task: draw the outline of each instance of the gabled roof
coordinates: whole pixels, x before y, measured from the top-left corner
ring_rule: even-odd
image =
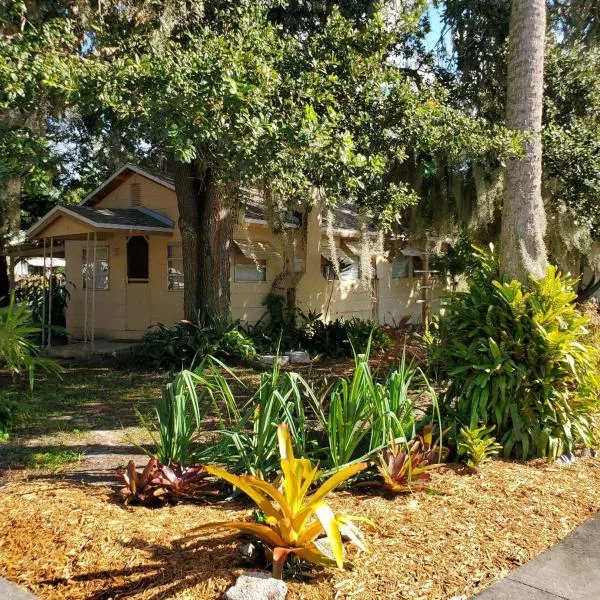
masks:
[[[121,185],[127,178],[136,173],[145,177],[171,190],[175,190],[173,178],[168,174],[138,166],[128,162],[119,169],[99,186],[89,194],[81,201],[80,206],[91,205],[95,204],[112,191]]]
[[[52,209],[27,232],[27,238],[32,239],[48,225],[61,216],[66,216],[83,223],[94,230],[107,231],[119,230],[130,231],[150,231],[168,233],[173,232],[173,222],[165,216],[144,207],[132,208],[105,208],[97,209],[80,205],[67,207],[57,206]]]

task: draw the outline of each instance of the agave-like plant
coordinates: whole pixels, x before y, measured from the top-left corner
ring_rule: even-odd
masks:
[[[357,520],[366,520],[340,513],[336,514],[324,500],[325,496],[349,478],[367,467],[366,462],[348,465],[327,479],[312,495],[308,496],[309,488],[319,477],[318,468],[312,466],[310,460],[295,458],[289,429],[286,424],[280,424],[277,431],[281,461],[281,488],[254,476],[236,476],[216,466],[205,466],[207,472],[227,481],[249,496],[266,516],[265,524],[247,521],[216,522],[204,524],[192,531],[221,527],[233,528],[256,537],[273,551],[273,576],[281,580],[285,563],[290,553],[312,563],[330,566],[336,565],[342,570],[344,555],[340,526],[347,525],[353,534],[349,536],[355,545],[364,550],[359,530],[352,523]],[[315,542],[322,535],[327,535],[333,559],[323,553]]]

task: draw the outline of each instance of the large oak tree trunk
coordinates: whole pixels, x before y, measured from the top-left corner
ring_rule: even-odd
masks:
[[[542,124],[544,48],[546,24],[546,0],[513,0],[510,19],[507,88],[507,105],[506,122],[508,128],[524,132],[530,138],[524,144],[524,154],[522,158],[508,160],[506,172],[506,186],[504,200],[500,241],[500,266],[502,273],[525,282],[530,274],[540,278],[545,274],[547,266],[547,255],[544,239],[546,227],[546,216],[541,194],[542,156],[541,128]]]
[[[202,165],[199,160],[187,163],[173,162],[173,169],[179,212],[179,223],[182,239],[183,263],[185,285],[184,290],[184,314],[186,319],[195,320],[200,312],[201,317],[229,316],[230,306],[230,270],[229,253],[233,228],[233,216],[216,187],[212,170]]]

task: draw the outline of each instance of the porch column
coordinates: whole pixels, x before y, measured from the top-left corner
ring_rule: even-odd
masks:
[[[50,258],[49,277],[48,306],[48,348],[52,347],[51,346],[52,332],[52,302],[53,280],[52,265],[53,267],[53,249],[54,239],[52,235],[50,238]]]
[[[42,308],[41,331],[41,347],[44,347],[46,336],[45,338],[46,306],[46,298],[45,291],[46,275],[45,271],[46,267],[46,236],[43,239],[43,255],[42,278]]]
[[[89,265],[89,232],[86,232],[86,244],[84,272],[84,281],[85,285],[84,304],[84,346],[87,350],[88,338],[88,307],[89,285],[89,279],[88,275]]]
[[[92,289],[91,324],[91,349],[93,354],[94,349],[95,335],[95,313],[96,279],[96,269],[97,247],[97,232],[94,232],[93,258],[92,273],[92,278],[93,282]]]

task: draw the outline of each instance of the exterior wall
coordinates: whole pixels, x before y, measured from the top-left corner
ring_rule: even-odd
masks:
[[[399,322],[403,317],[410,315],[412,324],[422,322],[421,304],[416,302],[421,296],[418,285],[418,278],[412,277],[412,268],[408,278],[392,278],[392,271],[391,264],[385,260],[380,260],[377,265],[378,286],[379,290],[378,297],[379,322],[392,325]]]
[[[285,254],[281,236],[274,235],[268,226],[254,224],[248,224],[246,228],[235,226],[233,235],[234,239],[258,241],[268,242],[281,254],[280,258],[268,259],[266,263],[266,281],[258,282],[235,282],[235,262],[243,256],[234,244],[230,253],[231,261],[230,291],[231,297],[231,312],[232,318],[252,323],[258,321],[265,312],[266,308],[263,304],[265,297],[271,292],[274,281],[284,268]]]
[[[382,323],[393,324],[406,315],[410,315],[412,322],[419,322],[421,318],[421,306],[415,302],[419,297],[417,282],[415,278],[395,279],[391,278],[391,264],[382,258],[377,258],[377,293],[363,287],[359,281],[344,282],[326,280],[321,271],[321,252],[328,247],[328,240],[322,233],[320,212],[314,209],[308,217],[307,243],[308,253],[305,273],[297,287],[296,297],[299,308],[305,310],[312,309],[322,313],[325,320],[333,320],[340,317],[347,318],[358,317],[362,319],[374,319]],[[336,237],[336,244],[340,244],[342,238]]]
[[[295,275],[297,306],[304,310],[317,310],[327,320],[356,317],[393,323],[409,313],[414,323],[420,320],[420,304],[416,304],[419,294],[414,278],[391,279],[391,265],[381,258],[377,262],[377,302],[372,289],[364,289],[358,281],[327,281],[321,271],[321,252],[329,244],[321,229],[320,211],[314,210],[309,214],[305,240],[301,230],[289,230],[285,238],[272,233],[267,225],[253,224],[234,228],[234,238],[268,242],[280,253],[280,257],[266,260],[266,282],[235,282],[235,263],[242,255],[234,244],[231,251],[231,312],[233,318],[255,323],[265,312],[263,301],[284,269],[301,271]],[[175,192],[136,173],[95,206],[99,208],[130,207],[130,183],[140,184],[141,205],[168,216],[174,223],[173,235],[149,235],[149,282],[145,284],[127,284],[126,233],[121,232],[106,236],[97,244],[109,247],[109,289],[95,291],[95,336],[100,339],[140,339],[151,326],[160,322],[170,325],[183,318],[183,291],[168,289],[167,264],[167,245],[181,241]],[[67,240],[65,244],[66,278],[74,284],[67,312],[67,329],[73,337],[82,337],[85,311],[85,293],[82,275],[82,253],[86,241]],[[91,322],[91,289],[88,294],[88,322]]]
[[[156,234],[147,236],[149,243],[149,283],[127,284],[127,254],[126,250],[127,234],[122,232],[108,236],[106,240],[98,241],[98,246],[109,245],[109,289],[95,291],[95,337],[102,338],[131,340],[141,338],[150,327],[160,322],[170,325],[183,318],[183,290],[168,290],[167,263],[167,244],[180,243],[181,239],[177,222],[178,218],[177,203],[175,192],[142,176],[134,174],[97,204],[95,208],[130,208],[130,183],[140,184],[141,205],[167,216],[175,223],[173,235]],[[83,337],[84,332],[85,300],[82,272],[82,253],[86,242],[67,240],[65,244],[66,278],[76,286],[71,288],[71,297],[67,310],[67,330],[73,337]],[[88,324],[91,318],[91,289],[88,295]],[[92,255],[92,246],[90,242],[90,259]]]
[[[160,322],[172,324],[183,318],[183,291],[168,290],[167,267],[167,243],[174,243],[174,237],[154,235],[148,236],[149,244],[149,283],[127,284],[126,247],[127,236],[123,234],[114,234],[107,239],[98,241],[98,246],[108,246],[109,253],[109,285],[108,290],[95,290],[95,335],[99,338],[126,339],[139,339],[152,326]],[[74,241],[66,240],[65,245],[66,267],[66,279],[74,285],[71,289],[71,296],[67,311],[67,331],[75,337],[82,337],[85,315],[85,291],[83,287],[82,264],[82,253],[86,245],[85,241]],[[91,288],[88,292],[88,323],[91,323]],[[90,260],[93,255],[93,244],[90,242]]]

